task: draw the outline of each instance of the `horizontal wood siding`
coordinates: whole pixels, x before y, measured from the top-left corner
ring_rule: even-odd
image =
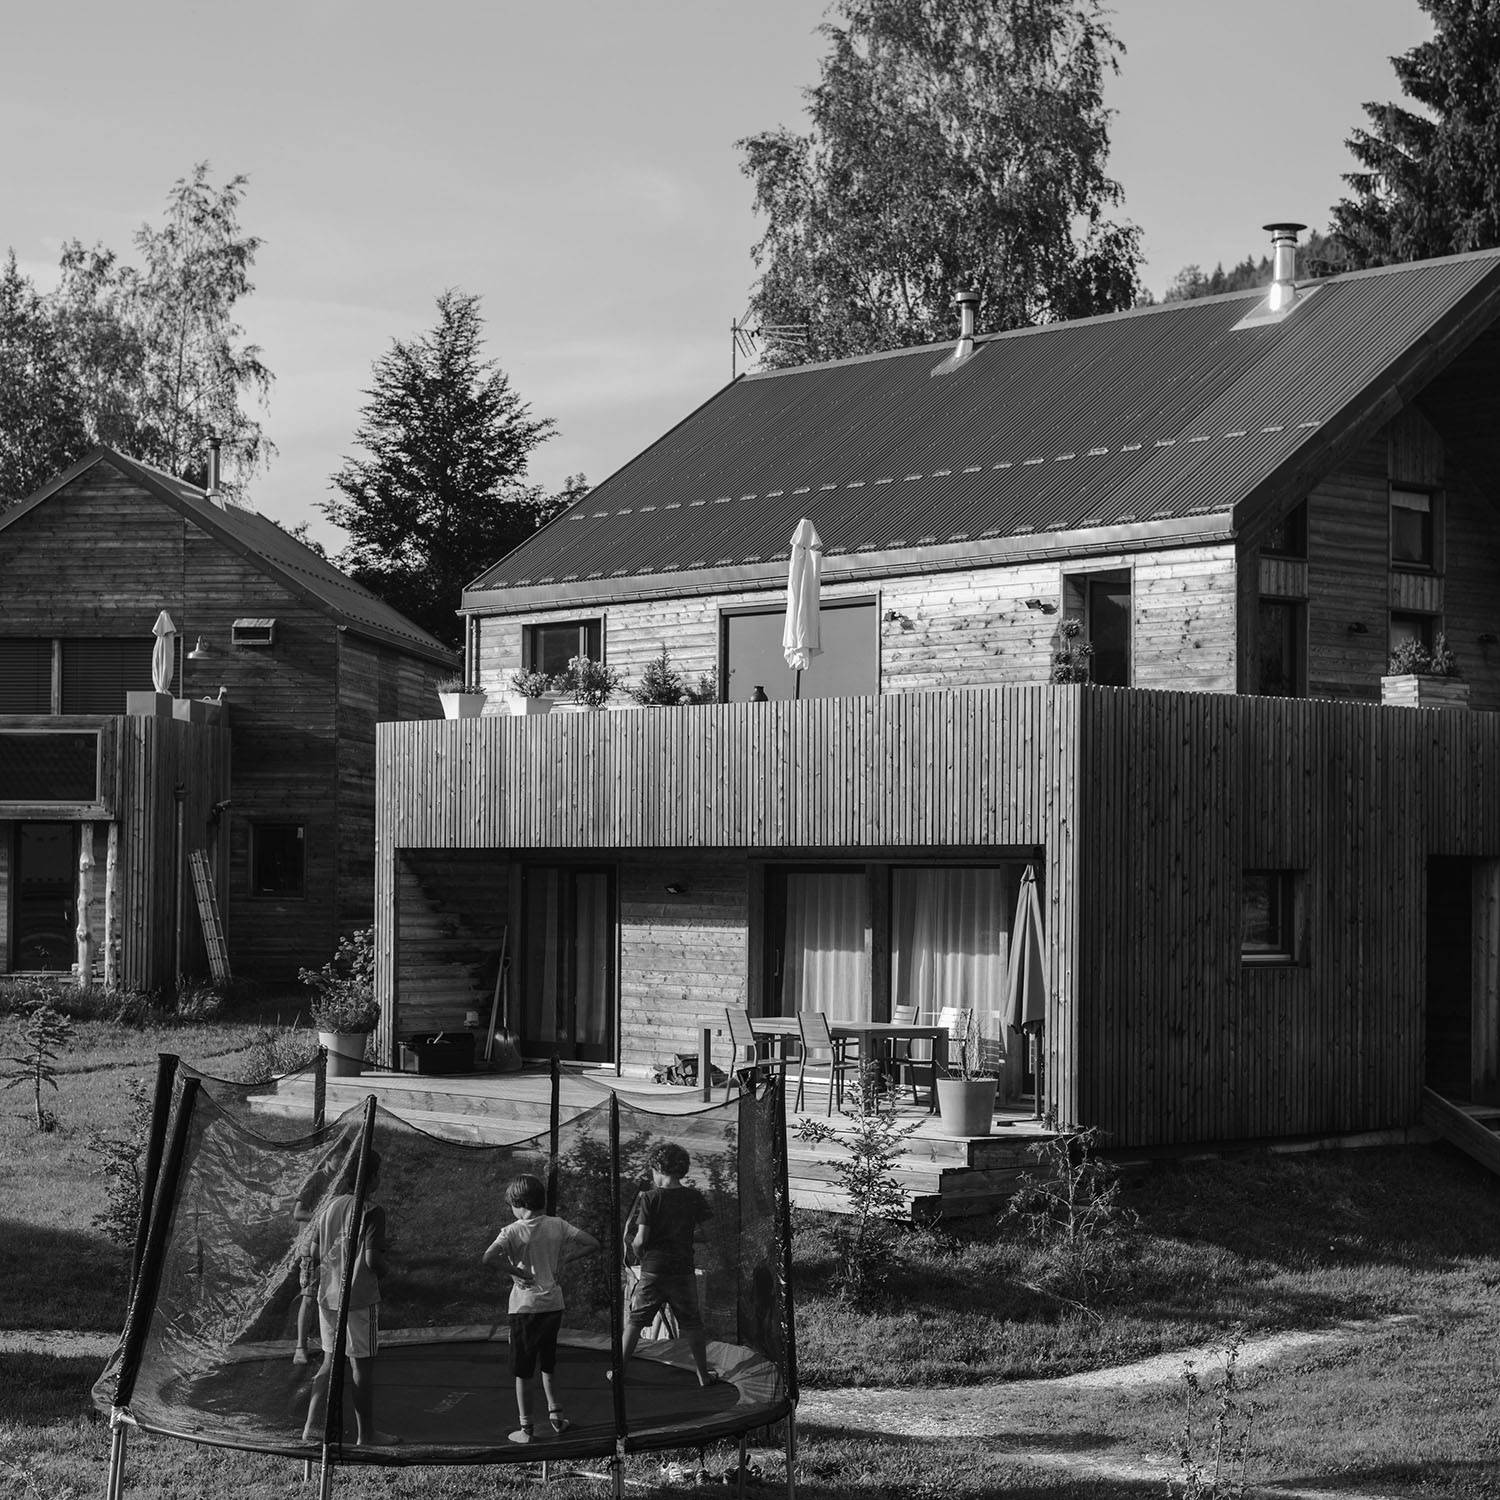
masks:
[[[1500,751],[1500,716],[1195,694],[1093,693],[1084,698],[1087,773],[1083,778],[1081,882],[1081,1117],[1109,1129],[1122,1144],[1142,1145],[1370,1130],[1412,1124],[1420,1110],[1427,858],[1439,854],[1492,858],[1500,853],[1500,795],[1492,770]],[[1258,967],[1241,961],[1239,923],[1246,869],[1300,871],[1307,909],[1305,962]]]
[[[632,860],[654,850],[706,850],[740,867],[754,852],[971,849],[1044,850],[1042,877],[1047,918],[1056,936],[1051,981],[1059,1022],[1049,1035],[1059,1089],[1071,1088],[1073,997],[1076,719],[1079,689],[1035,686],[975,691],[522,718],[496,717],[379,727],[377,742],[376,884],[378,984],[387,1008],[395,991],[398,904],[397,857],[417,849],[617,852],[623,904],[630,901]],[[705,973],[703,1006],[714,1013],[729,990],[727,948]],[[727,864],[708,876],[715,912],[729,902]],[[735,993],[747,963],[741,949]]]

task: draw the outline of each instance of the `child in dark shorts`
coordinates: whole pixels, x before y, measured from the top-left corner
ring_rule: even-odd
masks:
[[[533,1441],[530,1383],[539,1369],[551,1427],[560,1435],[572,1425],[561,1409],[553,1384],[558,1339],[565,1302],[557,1274],[568,1260],[600,1248],[593,1236],[562,1219],[545,1214],[546,1195],[543,1183],[533,1175],[522,1175],[507,1185],[506,1198],[516,1219],[502,1229],[483,1255],[483,1262],[496,1264],[512,1281],[508,1306],[512,1362],[519,1426],[509,1433],[509,1441],[520,1444]]]
[[[712,1214],[702,1192],[681,1182],[691,1165],[687,1150],[673,1142],[657,1146],[648,1157],[653,1186],[638,1196],[627,1226],[627,1243],[637,1256],[640,1272],[628,1307],[621,1353],[622,1361],[629,1361],[645,1329],[666,1306],[673,1312],[680,1332],[687,1340],[700,1387],[716,1382],[707,1365],[705,1334],[698,1302],[693,1243],[698,1229]]]

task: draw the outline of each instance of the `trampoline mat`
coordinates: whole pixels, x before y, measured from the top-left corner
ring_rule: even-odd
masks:
[[[346,1368],[343,1461],[378,1463],[532,1462],[548,1458],[613,1453],[615,1423],[608,1340],[603,1336],[563,1329],[553,1381],[562,1407],[573,1425],[564,1436],[553,1435],[538,1377],[532,1383],[534,1442],[522,1445],[508,1440],[518,1423],[507,1328],[383,1331],[375,1366],[376,1427],[403,1440],[395,1446],[363,1449],[353,1445],[355,1427]],[[317,1455],[321,1447],[301,1439],[318,1353],[305,1365],[293,1365],[289,1343],[235,1346],[230,1360],[195,1375],[176,1373],[155,1388],[145,1368],[130,1406],[140,1426],[197,1441],[302,1457]],[[684,1341],[643,1342],[626,1368],[624,1390],[628,1449],[691,1445],[769,1424],[789,1412],[785,1387],[771,1361],[740,1345],[709,1342],[709,1361],[721,1381],[700,1388]]]

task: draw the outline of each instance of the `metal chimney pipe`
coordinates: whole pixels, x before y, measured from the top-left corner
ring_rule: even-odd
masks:
[[[955,305],[959,308],[961,319],[961,327],[958,343],[950,358],[955,362],[965,359],[973,352],[976,315],[980,294],[977,290],[971,289],[958,292],[955,296]]]
[[[216,434],[209,437],[208,466],[206,492],[209,498],[218,501],[221,481],[221,440]]]
[[[1262,227],[1272,235],[1273,280],[1268,297],[1268,310],[1273,313],[1281,313],[1290,309],[1297,301],[1296,272],[1296,254],[1299,234],[1308,226],[1300,223],[1281,222],[1268,224]]]

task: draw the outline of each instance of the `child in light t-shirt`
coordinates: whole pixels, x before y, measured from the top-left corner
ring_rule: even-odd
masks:
[[[512,1280],[508,1309],[518,1425],[508,1436],[513,1444],[531,1443],[534,1431],[530,1384],[538,1369],[552,1429],[559,1435],[571,1426],[560,1405],[552,1380],[565,1301],[558,1274],[568,1260],[596,1251],[600,1244],[593,1236],[562,1219],[545,1213],[546,1195],[543,1183],[533,1175],[522,1175],[507,1185],[506,1198],[516,1219],[501,1230],[483,1255],[483,1262],[495,1265]]]

